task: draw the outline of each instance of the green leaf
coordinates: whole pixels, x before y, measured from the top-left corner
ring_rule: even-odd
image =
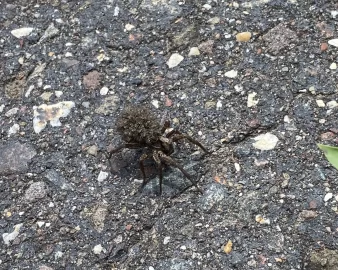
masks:
[[[317,144],[319,148],[323,151],[328,161],[337,169],[338,169],[338,147],[331,146],[327,145]]]

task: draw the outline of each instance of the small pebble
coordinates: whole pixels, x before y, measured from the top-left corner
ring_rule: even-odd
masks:
[[[338,105],[338,103],[334,100],[327,102],[327,104],[326,104],[329,109],[332,109],[337,107]]]
[[[327,193],[324,198],[325,203],[326,202],[330,200],[331,198],[332,200],[333,194],[331,193]]]
[[[93,156],[97,156],[98,148],[96,145],[94,145],[90,146],[87,150],[87,153]]]
[[[256,219],[255,217],[256,222],[257,222],[261,224],[265,224],[269,225],[270,223],[270,219],[266,219],[262,217],[264,216],[260,215],[256,215]]]
[[[325,104],[323,100],[316,100],[317,106],[320,107],[325,107]]]
[[[49,101],[50,97],[54,94],[51,92],[45,92],[39,96],[45,101]]]
[[[59,97],[64,94],[63,93],[62,91],[55,91],[55,96],[57,97]]]
[[[151,102],[152,104],[155,108],[159,108],[159,101],[158,100],[154,100]]]
[[[329,68],[332,70],[336,70],[337,68],[337,64],[336,63],[332,63]]]
[[[237,77],[238,73],[236,70],[233,70],[229,71],[224,74],[226,76],[224,77],[233,78]]]
[[[17,124],[13,124],[12,128],[11,126],[8,132],[9,137],[10,135],[18,133],[19,129],[20,131],[20,126]]]
[[[175,54],[172,54],[167,62],[168,67],[171,68],[178,66],[182,61],[183,61],[184,57],[177,53],[173,53]]]
[[[210,10],[212,8],[211,5],[207,4],[204,4],[203,7],[204,8],[207,10]]]
[[[322,51],[326,51],[328,48],[328,44],[326,43],[321,43],[320,50]]]
[[[82,102],[82,106],[86,108],[89,108],[90,104],[89,102]]]
[[[3,240],[6,245],[9,245],[11,241],[13,241],[19,234],[20,229],[23,225],[23,223],[19,223],[21,224],[18,224],[14,226],[14,230],[10,233],[3,233],[2,238],[3,236]]]
[[[254,93],[250,93],[248,94],[247,105],[248,108],[254,107],[258,104],[259,100],[260,99],[255,99],[255,98],[257,94],[256,92],[252,92]]]
[[[311,210],[303,210],[299,215],[300,218],[307,219],[311,219],[317,217],[318,215],[315,211]]]
[[[170,237],[168,236],[164,238],[163,243],[165,245],[169,243],[170,239]]]
[[[131,24],[126,24],[125,27],[126,30],[129,31],[133,29],[134,27],[135,29],[135,26]]]
[[[38,221],[37,224],[40,229],[45,223],[44,221]]]
[[[13,108],[9,110],[5,113],[5,116],[9,117],[14,115],[18,112],[19,108]]]
[[[328,41],[328,44],[334,46],[334,47],[338,47],[338,39],[332,39]]]
[[[238,33],[236,36],[236,40],[239,42],[246,42],[250,40],[251,38],[251,33],[249,32],[240,32],[242,33]]]
[[[253,143],[253,145],[256,149],[265,150],[271,150],[275,148],[279,140],[278,137],[271,133],[265,133],[267,134],[262,134],[255,137],[254,140],[257,142]]]
[[[97,255],[99,255],[103,250],[103,246],[102,248],[101,244],[97,245],[93,248],[93,253]]]
[[[200,51],[199,51],[198,47],[192,47],[190,50],[189,54],[187,55],[190,56],[196,56],[200,55]]]
[[[216,109],[218,110],[222,108],[222,103],[219,99],[216,104]]]
[[[102,171],[101,170],[98,176],[98,180],[97,178],[98,182],[102,182],[102,181],[106,180],[109,174],[109,173]]]
[[[108,87],[104,86],[105,87],[102,87],[100,91],[100,95],[107,95],[108,91],[109,91]]]
[[[29,27],[24,27],[26,28],[21,28],[15,29],[11,31],[11,34],[17,38],[21,38],[29,35],[33,30],[33,28]]]

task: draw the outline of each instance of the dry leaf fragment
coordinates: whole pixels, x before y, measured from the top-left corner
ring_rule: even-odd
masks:
[[[226,254],[229,254],[232,250],[232,248],[233,244],[231,240],[230,239],[224,247],[224,249],[223,249]]]

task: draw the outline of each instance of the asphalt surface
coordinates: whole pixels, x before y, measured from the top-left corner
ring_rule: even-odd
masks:
[[[134,269],[138,270],[233,269],[311,269],[338,269],[337,235],[338,231],[338,198],[337,171],[328,163],[316,143],[338,145],[337,117],[338,5],[335,1],[268,0],[260,1],[121,0],[75,1],[53,0],[19,1],[0,1],[0,211],[0,269]],[[145,172],[151,180],[141,191],[142,176],[138,163],[143,149],[125,149],[113,155],[110,166],[104,152],[124,142],[114,126],[124,107],[134,105],[148,105],[161,123],[167,120],[176,128],[201,142],[212,154],[204,154],[197,146],[185,141],[178,142],[172,155],[198,183],[203,195],[193,187],[182,194],[171,198],[190,183],[180,171],[168,165],[164,171],[163,195],[159,195],[159,184],[156,166],[152,160],[145,162]]]

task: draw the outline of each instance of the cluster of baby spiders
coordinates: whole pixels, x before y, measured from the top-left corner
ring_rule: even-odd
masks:
[[[110,160],[113,154],[126,148],[131,149],[145,149],[139,160],[139,165],[143,178],[141,189],[151,180],[146,178],[144,161],[149,158],[153,159],[157,165],[159,177],[160,194],[162,194],[163,165],[168,165],[178,168],[183,174],[192,184],[180,192],[180,194],[192,186],[195,186],[200,193],[203,193],[195,181],[184,169],[180,164],[171,157],[174,151],[174,144],[180,140],[185,139],[201,148],[204,152],[208,153],[205,147],[199,142],[188,135],[174,129],[173,129],[167,133],[164,132],[170,127],[170,122],[166,121],[162,126],[150,109],[144,106],[129,106],[124,109],[117,120],[116,129],[121,136],[124,143],[107,153],[107,158],[112,168],[111,160]]]

